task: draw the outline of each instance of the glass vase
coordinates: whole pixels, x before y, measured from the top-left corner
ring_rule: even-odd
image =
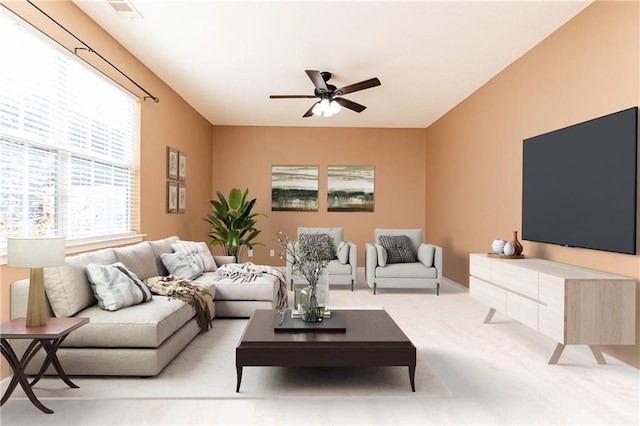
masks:
[[[308,322],[321,322],[324,318],[324,303],[319,303],[317,290],[317,286],[310,285],[304,288],[300,292],[300,302],[301,320]]]

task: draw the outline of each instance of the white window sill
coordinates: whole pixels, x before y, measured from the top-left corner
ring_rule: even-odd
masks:
[[[66,244],[66,255],[112,247],[116,246],[132,244],[142,241],[146,234],[124,234],[126,235],[121,235],[92,239],[87,239],[79,241],[69,240]],[[0,265],[6,265],[7,261],[7,256],[5,252],[0,255]]]

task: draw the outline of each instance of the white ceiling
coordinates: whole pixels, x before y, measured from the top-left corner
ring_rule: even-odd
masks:
[[[425,128],[586,7],[591,1],[244,1],[130,0],[144,18],[135,20],[120,18],[105,0],[74,0],[76,4],[214,125],[377,127]],[[360,114],[345,109],[334,117],[301,117],[313,103],[313,99],[269,100],[269,94],[313,94],[313,85],[305,73],[305,68],[333,72],[330,83],[340,87],[374,77],[380,78],[381,86],[350,94],[344,97],[369,107]],[[107,58],[116,65],[118,58]]]

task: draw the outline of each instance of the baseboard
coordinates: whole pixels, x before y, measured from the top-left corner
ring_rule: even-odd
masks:
[[[445,277],[442,278],[443,285],[444,283],[452,285],[459,287],[462,290],[468,291],[469,290],[468,287],[458,283],[452,280]]]

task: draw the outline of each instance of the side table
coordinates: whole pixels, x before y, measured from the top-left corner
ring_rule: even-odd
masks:
[[[47,324],[40,327],[26,327],[24,318],[19,318],[0,324],[0,330],[1,350],[2,354],[9,364],[13,371],[13,377],[0,402],[0,406],[4,405],[19,383],[31,402],[44,413],[50,414],[54,412],[42,404],[35,395],[32,388],[42,377],[49,366],[53,365],[59,377],[71,388],[79,388],[68,377],[64,371],[57,357],[56,352],[66,337],[74,330],[89,322],[89,318],[78,318],[74,317],[58,318],[47,318]],[[41,347],[46,351],[46,357],[41,368],[33,380],[29,382],[25,372],[27,366]],[[25,339],[32,340],[22,357],[18,358],[8,339]]]

